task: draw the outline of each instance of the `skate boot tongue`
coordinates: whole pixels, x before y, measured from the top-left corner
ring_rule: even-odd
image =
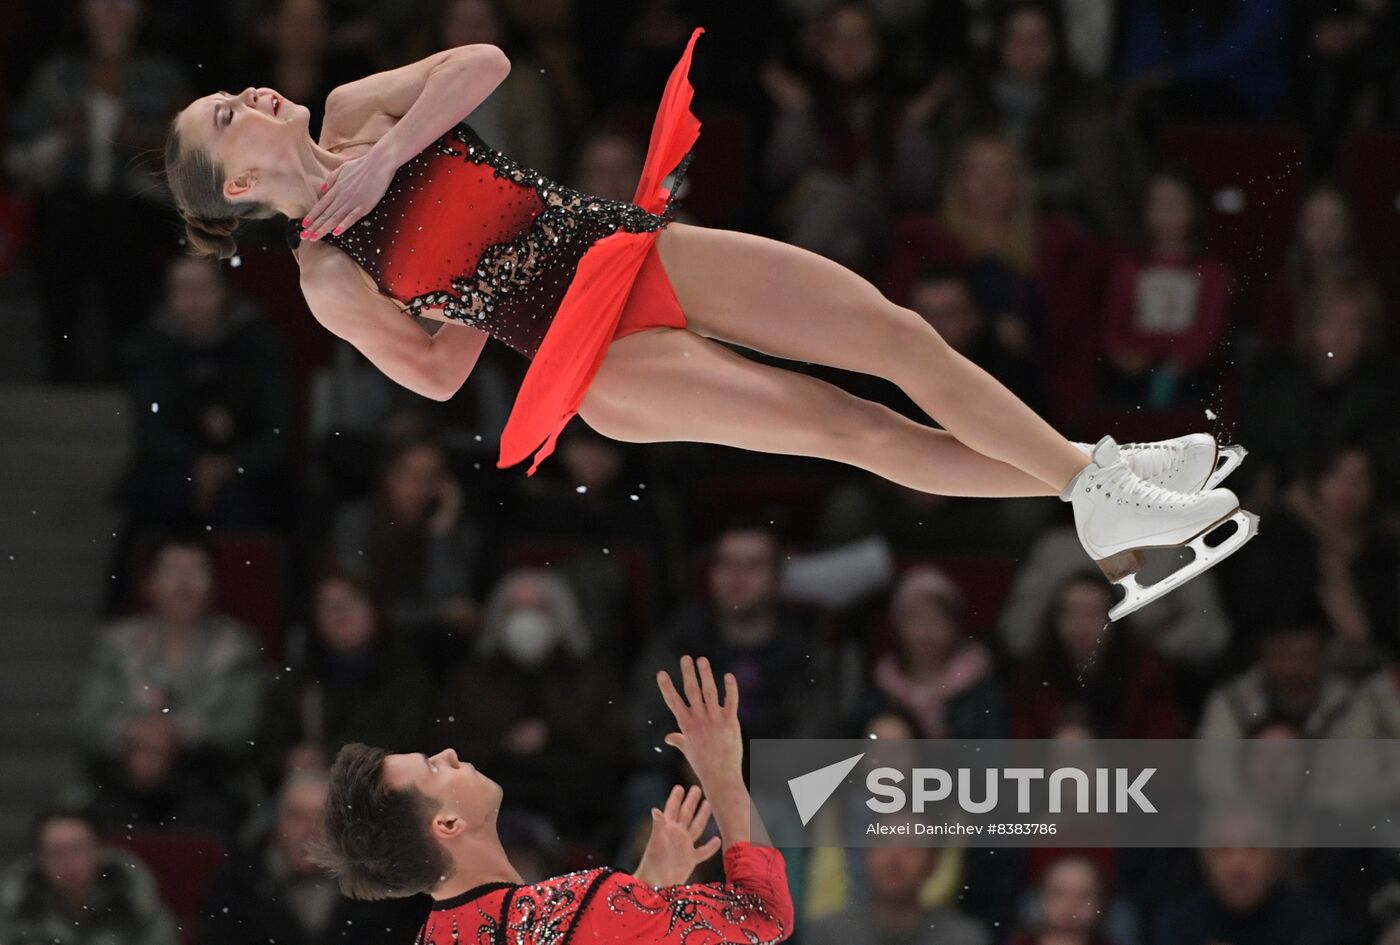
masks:
[[[1106,468],[1122,461],[1120,450],[1115,440],[1109,436],[1105,436],[1094,446],[1091,456],[1094,464],[1101,468]]]

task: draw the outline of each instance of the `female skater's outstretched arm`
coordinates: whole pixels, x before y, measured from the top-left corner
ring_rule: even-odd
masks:
[[[369,284],[362,271],[347,255],[325,244],[307,244],[298,251],[303,294],[316,319],[330,331],[355,347],[391,380],[424,397],[440,401],[450,400],[471,372],[488,337],[486,333],[459,323],[443,323],[437,333],[430,335],[396,303]]]

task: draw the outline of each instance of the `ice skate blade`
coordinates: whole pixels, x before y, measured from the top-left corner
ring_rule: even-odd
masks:
[[[1215,488],[1234,471],[1238,468],[1248,454],[1247,449],[1240,445],[1219,446],[1217,453],[1216,467],[1211,473],[1199,491],[1208,491]]]
[[[1175,589],[1218,564],[1240,548],[1257,534],[1259,518],[1253,513],[1238,508],[1234,513],[1211,526],[1180,547],[1191,548],[1194,558],[1182,567],[1149,586],[1144,587],[1137,581],[1136,572],[1141,567],[1139,555],[1138,567],[1130,570],[1119,579],[1112,578],[1106,566],[1110,561],[1138,553],[1138,550],[1124,552],[1098,562],[1108,577],[1124,589],[1125,595],[1109,612],[1110,621],[1117,621]],[[1238,526],[1235,532],[1218,546],[1212,547],[1206,544],[1206,537],[1229,522],[1235,522]]]

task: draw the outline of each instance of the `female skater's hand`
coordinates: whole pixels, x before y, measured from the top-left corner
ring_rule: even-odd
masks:
[[[664,809],[652,808],[652,828],[646,849],[634,876],[653,886],[681,885],[688,881],[694,868],[719,850],[722,841],[717,835],[697,845],[705,831],[711,816],[710,806],[697,785],[687,791],[677,784],[670,793]]]
[[[685,695],[683,700],[666,671],[658,672],[657,681],[664,700],[676,719],[681,732],[668,734],[663,741],[683,753],[703,785],[709,785],[726,778],[740,777],[743,747],[737,713],[738,701],[737,683],[733,674],[725,674],[725,691],[722,705],[709,662],[704,656],[695,661],[684,655],[680,662],[680,674]]]
[[[396,169],[391,163],[378,156],[372,149],[364,155],[348,160],[333,171],[322,185],[322,194],[303,220],[303,239],[318,239],[329,234],[342,232],[375,206],[384,195]]]

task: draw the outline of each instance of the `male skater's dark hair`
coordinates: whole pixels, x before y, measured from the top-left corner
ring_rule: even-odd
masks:
[[[383,779],[384,750],[353,742],[340,750],[330,770],[330,784],[323,820],[323,836],[309,847],[310,859],[336,876],[342,893],[353,899],[372,900],[406,897],[431,890],[446,878],[452,867],[445,850],[429,835],[428,822],[438,805],[416,789],[390,789]]]

